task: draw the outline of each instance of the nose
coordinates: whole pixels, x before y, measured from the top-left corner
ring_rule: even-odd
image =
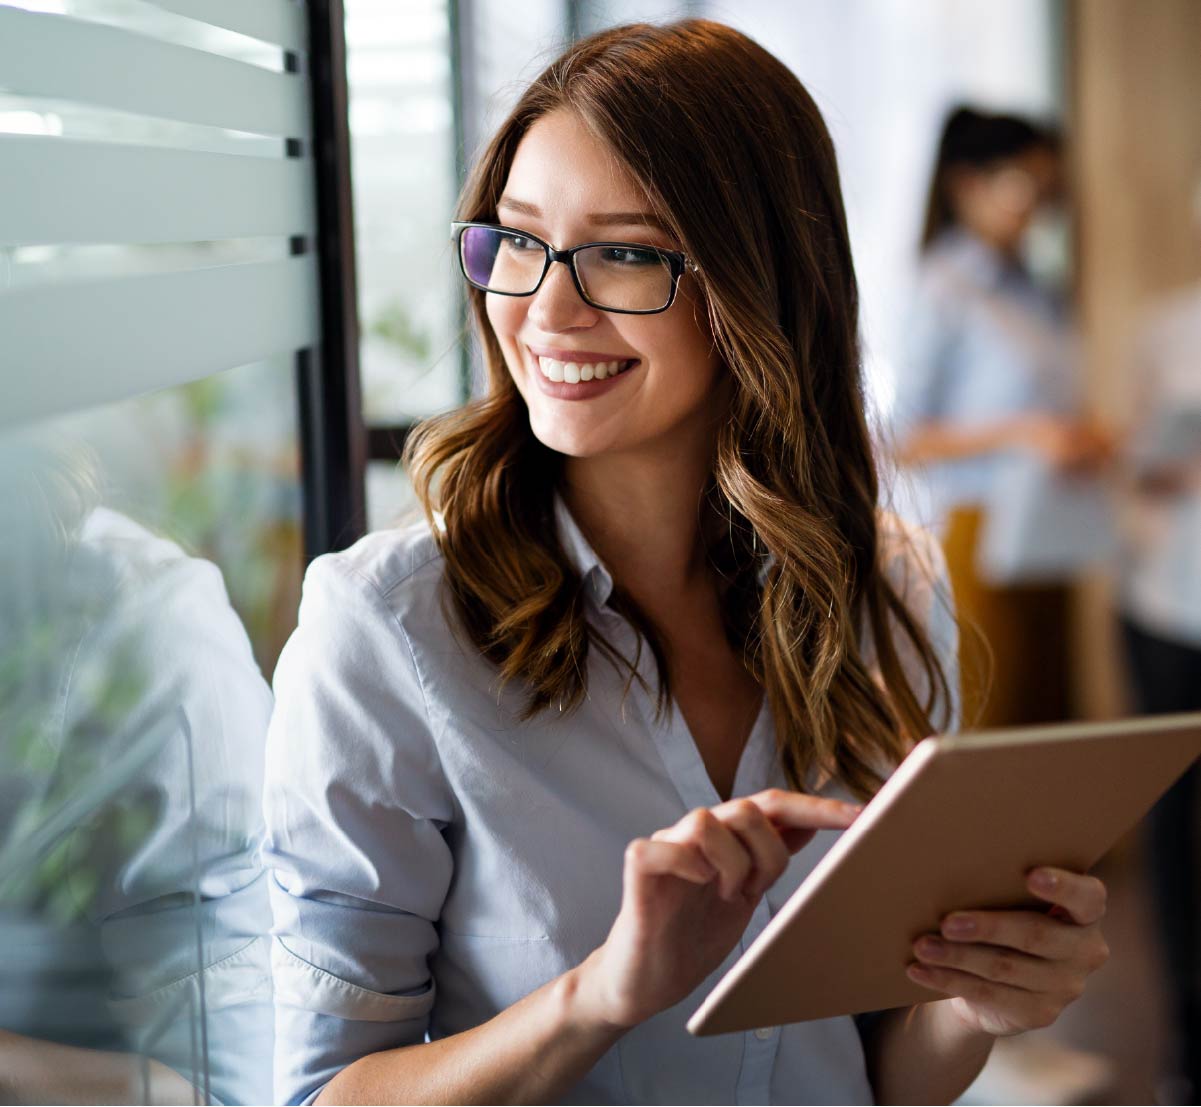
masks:
[[[595,324],[600,314],[598,310],[590,306],[581,298],[567,264],[553,261],[539,289],[532,295],[528,315],[533,324],[546,333],[585,329]]]

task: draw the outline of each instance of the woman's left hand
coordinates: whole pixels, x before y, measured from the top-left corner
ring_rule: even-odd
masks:
[[[909,966],[909,979],[953,998],[949,1007],[968,1028],[1001,1037],[1051,1025],[1065,1007],[1083,993],[1087,977],[1107,962],[1109,951],[1098,924],[1105,913],[1107,894],[1105,885],[1094,877],[1054,868],[1038,868],[1028,874],[1027,885],[1033,895],[1053,905],[1049,912],[989,910],[956,911],[942,919],[940,935],[924,935],[913,944],[917,963]]]

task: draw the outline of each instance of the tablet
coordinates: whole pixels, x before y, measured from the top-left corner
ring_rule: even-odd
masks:
[[[1026,891],[1025,873],[1041,864],[1087,872],[1140,818],[1201,753],[1201,714],[1148,717],[1106,724],[1075,724],[981,732],[927,739],[919,743],[705,1000],[687,1025],[692,1034],[708,1035],[910,1005],[942,996],[909,980],[904,969],[913,961],[912,942],[923,933],[937,932],[942,916],[955,909],[1049,907]]]

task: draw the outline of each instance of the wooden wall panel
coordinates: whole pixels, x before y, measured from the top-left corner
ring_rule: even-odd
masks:
[[[1201,228],[1193,211],[1194,196],[1201,183],[1201,3],[1196,0],[1075,0],[1068,9],[1069,143],[1078,218],[1078,275],[1086,376],[1091,400],[1098,413],[1120,422],[1128,398],[1136,387],[1127,363],[1130,340],[1141,315],[1160,294],[1201,279]],[[1077,629],[1082,657],[1079,679],[1081,714],[1097,717],[1125,711],[1122,671],[1111,618],[1112,606],[1107,583],[1098,579],[1082,588]]]

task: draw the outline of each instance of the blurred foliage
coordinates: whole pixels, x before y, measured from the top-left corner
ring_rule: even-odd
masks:
[[[403,302],[394,298],[368,323],[367,332],[395,346],[411,359],[423,365],[429,365],[431,341],[428,331],[417,327]]]

